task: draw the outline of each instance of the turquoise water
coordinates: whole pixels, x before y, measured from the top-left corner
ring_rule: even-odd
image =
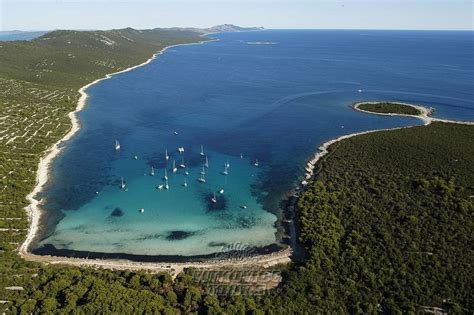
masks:
[[[87,106],[80,114],[82,128],[76,136],[65,144],[64,152],[53,162],[51,178],[44,193],[47,213],[44,232],[36,247],[38,253],[56,253],[60,250],[74,256],[74,251],[142,255],[195,256],[215,253],[232,244],[239,243],[260,247],[280,242],[277,230],[283,196],[302,178],[304,165],[321,143],[341,135],[359,131],[421,124],[418,120],[398,117],[389,118],[356,112],[349,108],[353,102],[364,100],[393,100],[425,104],[435,108],[437,117],[467,120],[474,120],[473,83],[474,77],[473,32],[319,31],[264,31],[212,35],[221,40],[200,45],[174,47],[148,65],[101,82],[89,88]],[[200,154],[201,143],[209,161],[204,183],[197,182],[205,159]],[[165,167],[169,177],[169,190],[157,188],[163,181]],[[186,149],[183,156],[189,175],[182,168],[179,147]],[[116,152],[114,145],[117,138],[122,148]],[[177,173],[172,172],[172,159],[177,163]],[[123,176],[126,190],[119,188]],[[228,175],[221,174],[228,162]],[[167,148],[171,159],[164,159]],[[153,165],[156,176],[149,175]],[[214,192],[218,203],[211,202]],[[182,186],[186,177],[188,187]]]

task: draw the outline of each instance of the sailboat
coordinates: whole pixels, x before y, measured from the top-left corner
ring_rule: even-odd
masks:
[[[173,160],[173,165],[172,172],[174,173],[178,172],[177,171],[175,160]]]
[[[204,175],[205,174],[201,172],[201,174],[199,178],[198,179],[199,182],[204,183],[206,182]]]
[[[204,166],[207,168],[209,168],[209,165],[208,158],[206,155],[206,158]]]
[[[164,179],[167,180],[168,180],[167,171],[167,170],[165,167],[164,174]]]
[[[211,199],[212,203],[217,203],[216,195],[214,191],[213,196]]]
[[[258,167],[259,165],[258,159],[256,159],[254,165],[254,166]]]
[[[121,186],[120,186],[123,191],[126,187],[125,182],[124,184],[123,176],[121,179]]]
[[[220,195],[221,194],[224,194],[224,189],[223,188],[219,190]]]
[[[205,175],[205,173],[206,175],[205,170],[203,165],[202,170],[200,173],[201,175]]]
[[[169,156],[166,148],[165,151],[165,159],[168,160],[169,160]]]
[[[165,187],[163,186],[165,185],[161,184],[157,186],[157,189],[161,190]]]
[[[184,180],[183,186],[186,187],[187,187],[187,182],[185,177]]]
[[[225,163],[224,166],[224,170],[222,174],[224,175],[228,175],[228,163]]]
[[[187,169],[186,167],[185,175],[189,175],[188,167]]]
[[[167,178],[165,182],[165,187],[164,187],[167,191],[169,188],[169,186]]]
[[[204,156],[203,145],[201,145],[201,149],[200,154],[202,156]]]
[[[243,153],[241,153],[240,156],[241,159],[243,159]]]
[[[151,166],[151,170],[150,175],[153,176],[155,175],[154,168],[155,167]]]
[[[180,166],[181,168],[185,168],[186,167],[184,161],[184,156],[181,156],[181,162]]]
[[[115,150],[120,150],[121,147],[119,142],[120,141],[116,140],[115,145]]]

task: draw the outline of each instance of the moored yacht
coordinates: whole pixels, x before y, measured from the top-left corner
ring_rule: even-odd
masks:
[[[206,182],[205,178],[203,173],[201,173],[200,177],[198,179],[199,182],[204,183]]]
[[[177,171],[175,160],[173,160],[173,165],[172,172],[174,173],[178,172]]]

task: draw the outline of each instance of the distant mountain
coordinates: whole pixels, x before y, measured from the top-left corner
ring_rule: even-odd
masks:
[[[263,30],[265,28],[263,27],[242,27],[231,24],[221,24],[223,25],[218,25],[208,28],[184,28],[180,27],[170,28],[174,30],[189,31],[195,32],[203,34],[219,33],[232,32],[253,31]]]
[[[261,27],[242,27],[231,24],[223,24],[204,29],[208,33],[215,33],[232,32],[253,31],[259,30],[263,30],[265,28]]]

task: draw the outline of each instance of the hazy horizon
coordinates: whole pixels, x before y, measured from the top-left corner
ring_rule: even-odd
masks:
[[[0,0],[0,31],[8,31],[15,30],[28,31],[64,29],[83,30],[103,30],[130,27],[137,29],[180,27],[191,27],[204,28],[222,24],[233,24],[241,26],[262,26],[268,29],[345,29],[368,30],[473,30],[473,2],[464,0],[421,0],[417,1],[403,0],[337,0],[333,1],[325,0],[213,0],[209,1],[187,0],[172,1],[168,0],[144,0],[133,2],[114,0]]]

